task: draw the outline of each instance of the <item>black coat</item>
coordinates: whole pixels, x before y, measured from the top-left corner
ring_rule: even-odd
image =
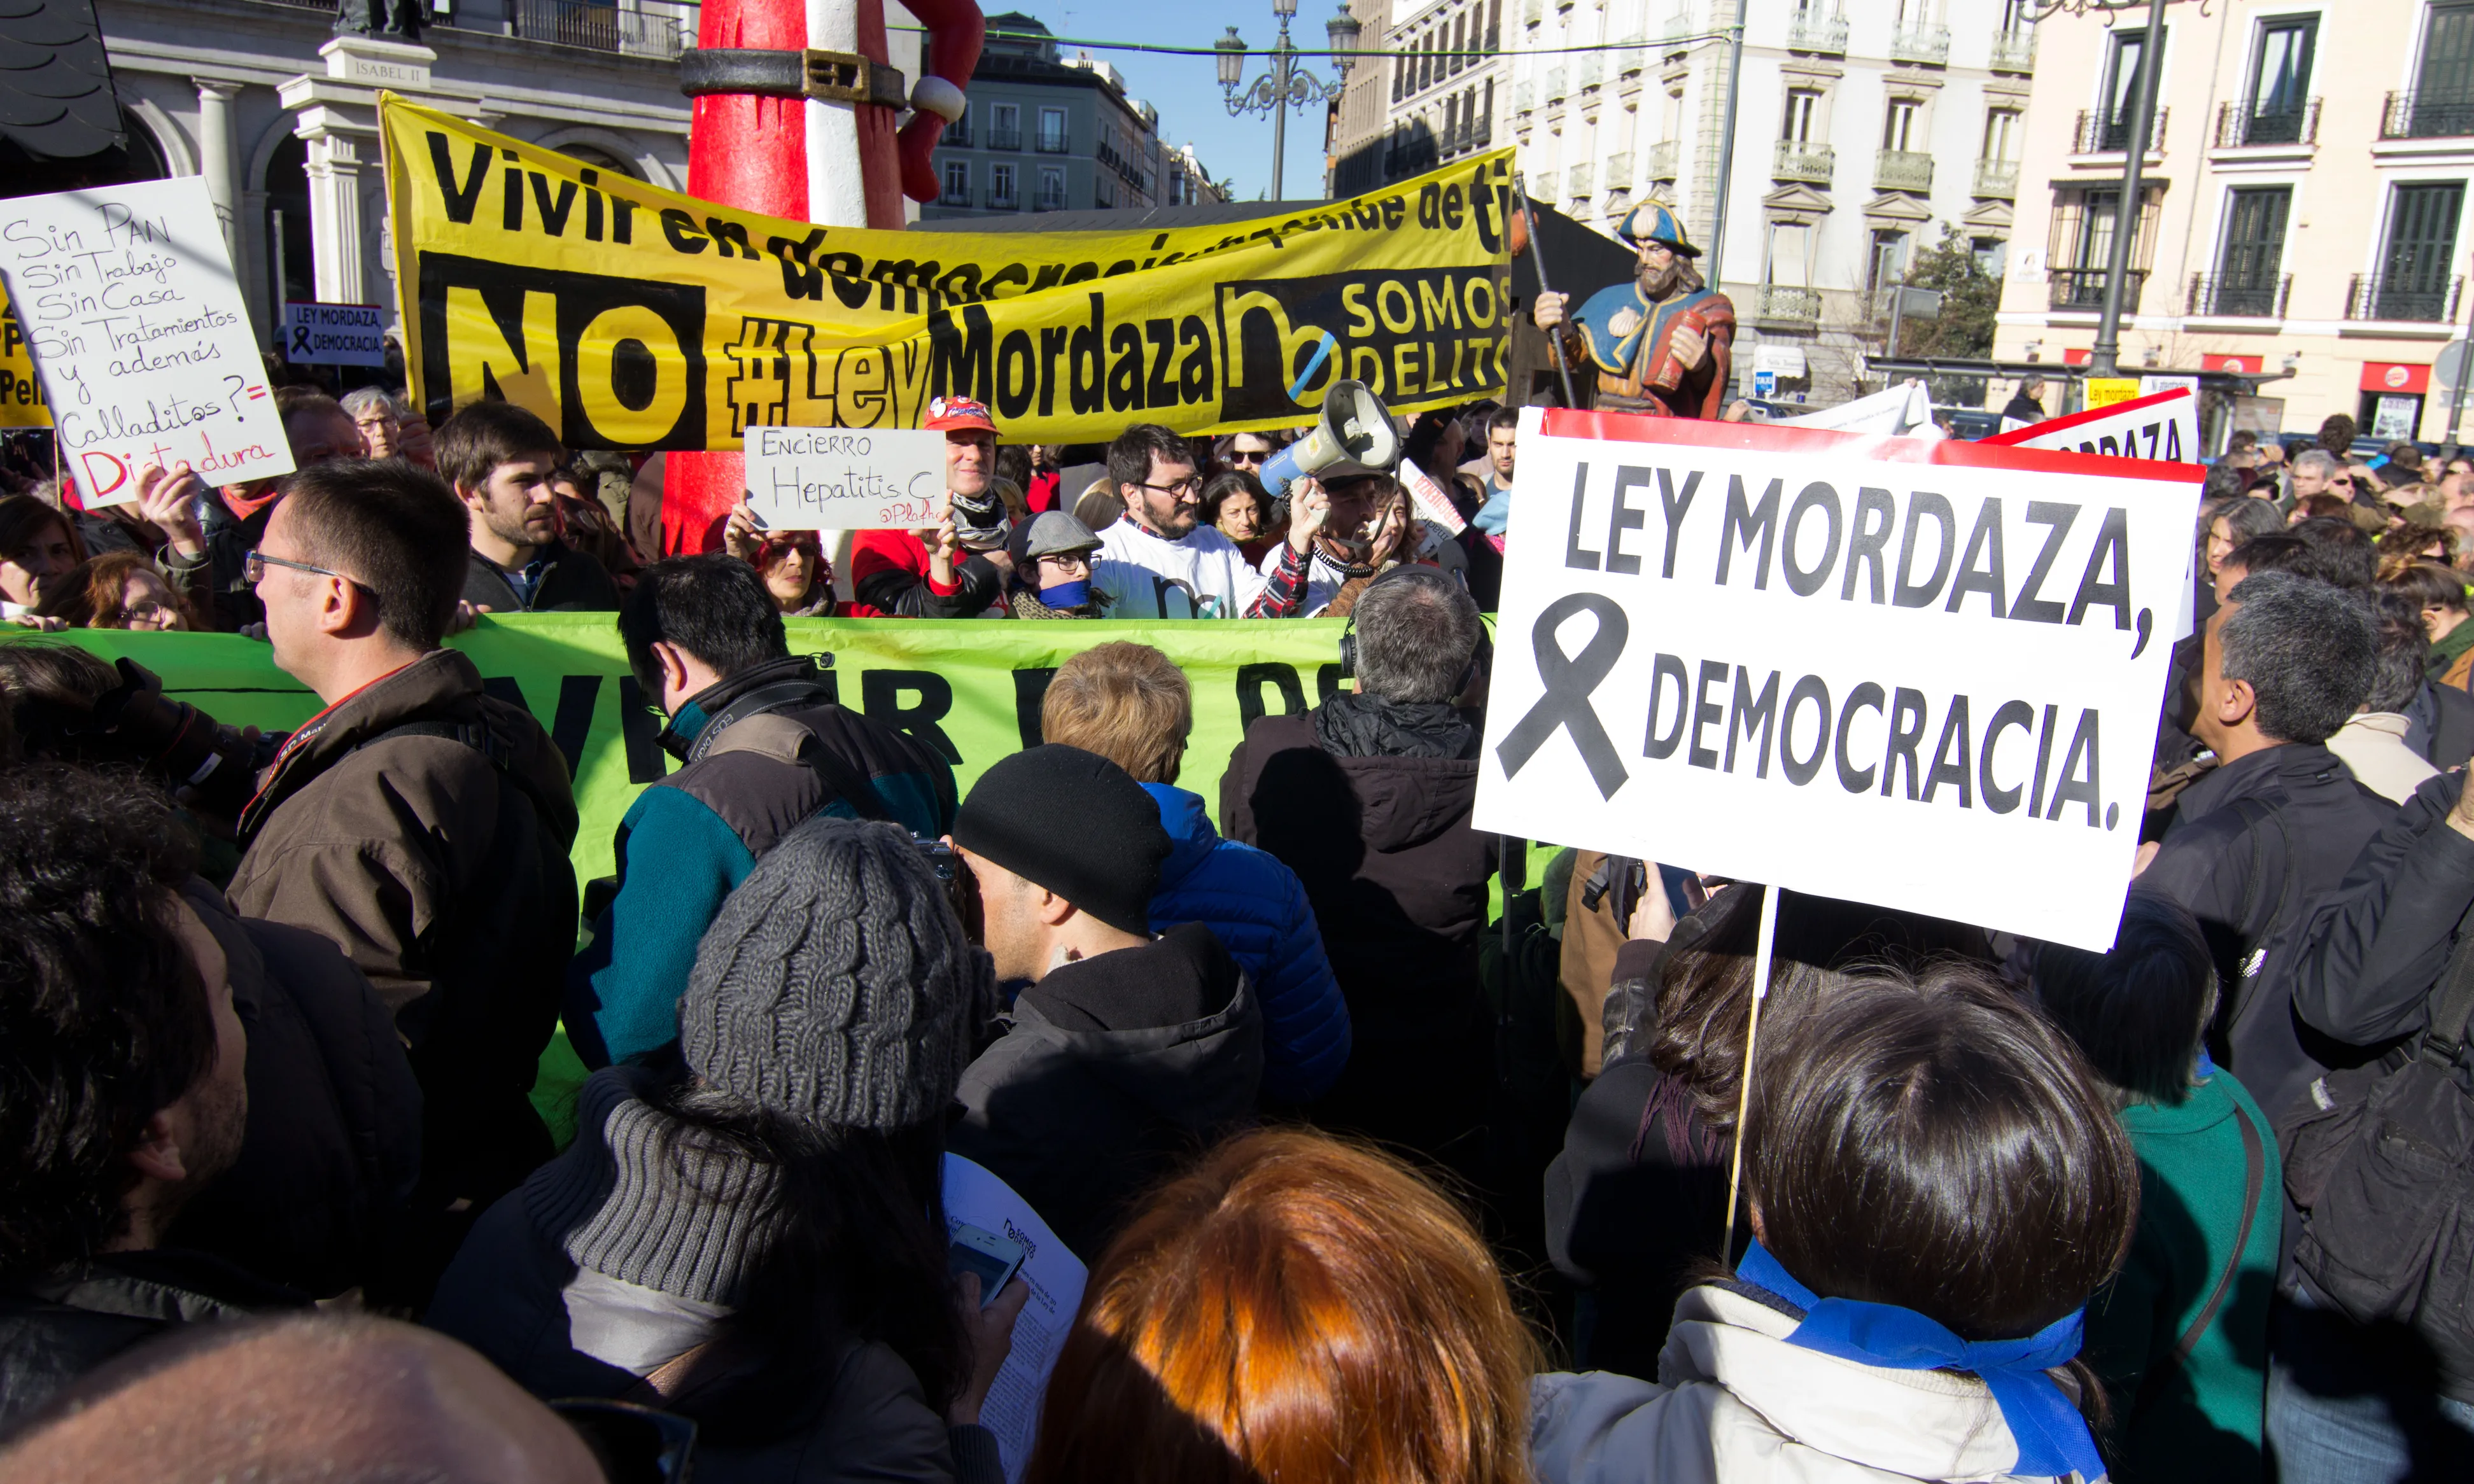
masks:
[[[1020,1195],[1083,1262],[1094,1264],[1138,1195],[1255,1110],[1263,1065],[1261,1014],[1253,987],[1207,927],[1187,924],[1142,947],[1118,950],[1055,969],[1018,999],[1002,1036],[966,1068],[956,1095],[963,1112],[947,1135],[949,1150],[986,1168]]]
[[[614,580],[594,556],[561,542],[553,542],[538,554],[549,561],[529,603],[522,600],[502,568],[477,551],[469,552],[468,576],[462,596],[463,601],[499,613],[570,611],[616,612],[621,597]]]
[[[2292,1016],[2292,958],[2314,912],[2373,837],[2397,815],[2395,806],[2358,784],[2338,758],[2317,744],[2288,743],[2265,748],[2219,767],[2182,792],[2158,854],[2138,883],[2178,900],[2199,919],[2218,967],[2221,999],[2208,1043],[2219,1061],[2239,1077],[2265,1109],[2279,1110],[2332,1063],[2337,1049]],[[2254,956],[2270,949],[2286,950],[2254,964]]]
[[[326,938],[299,928],[238,916],[213,888],[193,881],[185,895],[226,953],[235,1010],[247,1033],[248,1122],[240,1159],[182,1209],[168,1237],[172,1245],[214,1253],[265,1278],[324,1298],[368,1282],[381,1260],[420,1174],[421,1092],[392,1017],[364,976]]]
[[[2307,1026],[2338,1041],[2370,1051],[2420,1031],[2428,1021],[2428,998],[2445,968],[2469,910],[2474,910],[2474,843],[2445,822],[2462,789],[2465,775],[2459,773],[2426,779],[2355,860],[2338,888],[2320,903],[2295,964],[2292,991],[2294,1013]]]
[[[133,1346],[188,1325],[303,1308],[309,1302],[300,1293],[269,1285],[206,1254],[167,1250],[103,1254],[82,1272],[0,1277],[0,1435],[23,1422],[67,1385]]]
[[[1629,940],[1618,950],[1606,1010],[1610,1048],[1600,1075],[1587,1085],[1574,1109],[1562,1151],[1544,1174],[1546,1252],[1556,1268],[1591,1295],[1595,1317],[1580,1365],[1655,1380],[1675,1301],[1696,1282],[1695,1264],[1717,1259],[1723,1232],[1728,1142],[1708,1128],[1691,1098],[1639,1052],[1654,1004],[1659,962],[1667,944]]]

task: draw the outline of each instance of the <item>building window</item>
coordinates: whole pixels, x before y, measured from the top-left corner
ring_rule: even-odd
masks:
[[[2021,113],[2016,109],[1997,109],[1988,111],[1980,158],[1988,161],[2014,162],[2018,160],[2021,142]]]
[[[989,207],[997,209],[1013,209],[1017,207],[1016,184],[1016,166],[1010,162],[991,163],[989,174]]]
[[[1038,205],[1039,210],[1062,210],[1066,205],[1066,175],[1062,167],[1041,167]]]
[[[1068,138],[1066,113],[1063,109],[1043,107],[1039,110],[1036,148],[1039,153],[1061,154],[1068,152]]]
[[[2217,281],[2210,301],[2197,312],[2270,319],[2279,316],[2278,286],[2291,198],[2291,186],[2236,189],[2230,193],[2224,240],[2219,256]]]
[[[2119,211],[2118,186],[2057,191],[2054,218],[2048,238],[2052,255],[2048,269],[2052,309],[2094,309],[2101,306]],[[2123,307],[2135,309],[2151,253],[2161,191],[2144,189],[2123,291]]]
[[[2434,322],[2449,316],[2451,271],[2464,192],[2462,181],[2442,183],[2399,185],[2393,188],[2389,225],[2370,319]]]
[[[940,134],[940,143],[956,147],[968,147],[972,144],[970,108],[966,104],[960,116],[949,123]]]
[[[1922,103],[1909,99],[1892,99],[1886,112],[1882,146],[1883,150],[1899,153],[1913,153],[1915,146],[1923,141],[1923,133],[1919,124]]]
[[[1880,290],[1897,284],[1904,276],[1910,234],[1904,231],[1876,230],[1872,234],[1866,287],[1869,293],[1878,294]]]
[[[1813,136],[1816,116],[1821,98],[1820,90],[1811,88],[1794,88],[1787,91],[1785,110],[1781,138],[1797,143],[1809,143]]]
[[[2144,29],[2120,32],[2113,40],[2104,87],[2105,106],[2100,123],[2099,150],[2103,152],[2124,151],[2130,134],[2136,103],[2136,91],[2147,39]],[[2160,70],[2158,91],[2161,98],[2163,84]]]
[[[986,147],[991,150],[1020,150],[1021,142],[1018,105],[1007,103],[990,104]]]
[[[2004,274],[2006,263],[2006,239],[1996,237],[1977,237],[1971,239],[1970,247],[1971,255],[1977,271],[1998,280]]]
[[[2427,15],[2415,85],[2405,120],[2391,122],[2383,134],[2412,137],[2438,137],[2474,134],[2474,4],[2433,4]]]
[[[944,163],[943,178],[943,191],[940,204],[948,206],[969,206],[969,163],[962,160],[949,160]]]
[[[2263,24],[2254,59],[2249,115],[2243,139],[2245,144],[2292,143],[2300,139],[2315,49],[2317,17],[2276,19]]]

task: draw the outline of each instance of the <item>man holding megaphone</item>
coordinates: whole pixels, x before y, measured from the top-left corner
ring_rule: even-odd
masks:
[[[1392,474],[1402,450],[1397,426],[1387,406],[1361,382],[1341,379],[1327,391],[1319,423],[1309,434],[1267,461],[1259,476],[1271,498],[1291,499],[1290,539],[1262,559],[1263,617],[1312,617],[1325,612],[1347,583],[1369,579],[1415,547],[1419,536],[1404,491]]]

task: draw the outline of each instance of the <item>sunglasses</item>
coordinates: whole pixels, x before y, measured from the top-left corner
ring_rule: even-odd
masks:
[[[624,1401],[586,1399],[550,1400],[547,1406],[572,1427],[594,1453],[610,1484],[691,1484],[696,1425],[690,1418]]]
[[[1268,461],[1270,453],[1266,451],[1238,450],[1230,451],[1229,462],[1260,465]]]

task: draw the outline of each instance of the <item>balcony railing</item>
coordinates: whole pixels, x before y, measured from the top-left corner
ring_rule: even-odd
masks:
[[[1524,114],[1533,110],[1535,92],[1534,84],[1525,81],[1516,85],[1513,90],[1512,103],[1512,111],[1516,114]]]
[[[936,204],[941,207],[967,207],[972,204],[971,193],[967,185],[958,186],[948,182],[941,191]]]
[[[1993,70],[2025,72],[2032,70],[2036,49],[2036,33],[2032,28],[2022,31],[1997,31],[1992,37],[1989,64]]]
[[[2474,94],[2455,89],[2436,92],[2390,92],[2384,105],[2380,137],[2386,139],[2446,137],[2474,135]]]
[[[1020,201],[1015,191],[1010,188],[1000,189],[991,185],[986,205],[987,208],[993,210],[1017,210],[1020,207]]]
[[[1834,169],[1834,150],[1831,145],[1783,139],[1776,142],[1773,171],[1773,180],[1802,182],[1826,185],[1831,182]]]
[[[2442,283],[2425,275],[2356,275],[2350,280],[2345,319],[2355,321],[2383,321],[2426,323],[2454,322],[2464,279],[2453,278]]]
[[[992,126],[987,132],[983,147],[992,151],[1018,151],[1023,147],[1019,127],[1009,128]]]
[[[939,134],[938,141],[941,145],[964,148],[972,147],[971,115],[966,111],[960,119],[948,123]]]
[[[1540,24],[1543,16],[1543,0],[1525,0],[1521,12],[1523,23],[1532,26]]]
[[[2258,111],[2240,102],[2229,101],[2219,106],[2216,134],[2216,147],[2220,149],[2270,145],[2315,146],[2322,100],[2315,96],[2299,106]]]
[[[1043,185],[1037,196],[1033,209],[1037,211],[1056,211],[1066,209],[1067,198],[1064,187],[1060,184],[1053,188]]]
[[[1565,189],[1569,197],[1576,200],[1588,198],[1591,194],[1592,177],[1592,167],[1585,164],[1573,167],[1567,172]]]
[[[1894,33],[1890,50],[1892,61],[1933,65],[1947,65],[1952,35],[1947,26],[1931,25]]]
[[[1547,108],[1561,107],[1567,91],[1565,84],[1566,72],[1564,66],[1558,65],[1547,69],[1542,79],[1542,90]]]
[[[1628,151],[1610,155],[1605,161],[1605,179],[1608,191],[1612,194],[1629,190],[1633,177],[1633,157]]]
[[[1848,46],[1849,23],[1844,16],[1826,16],[1807,11],[1797,14],[1790,21],[1787,42],[1789,50],[1839,55],[1844,55]]]
[[[1816,325],[1820,318],[1822,304],[1820,291],[1809,288],[1764,284],[1758,288],[1756,305],[1756,321],[1764,323],[1797,325]]]
[[[1068,153],[1068,139],[1065,132],[1041,130],[1034,139],[1034,152],[1042,154],[1060,155]]]
[[[664,59],[677,59],[683,48],[680,23],[675,16],[624,10],[588,0],[508,0],[506,12],[514,36],[594,50]],[[691,35],[684,44],[693,44]]]
[[[1652,182],[1674,182],[1678,177],[1678,141],[1666,140],[1652,144],[1646,152],[1646,164],[1645,179]]]
[[[1698,28],[1688,7],[1681,7],[1663,21],[1661,32],[1661,42],[1672,42],[1693,35]]]
[[[1934,158],[1928,153],[1884,150],[1878,152],[1872,184],[1876,189],[1929,192],[1933,174]]]
[[[2104,303],[2108,270],[2103,268],[2052,268],[2048,271],[2050,309],[2098,311]],[[2134,269],[2126,272],[2122,307],[2125,312],[2136,310],[2147,272]]]
[[[1979,159],[1975,162],[1973,182],[1973,195],[1981,198],[2015,200],[2021,165],[2014,160]]]
[[[2264,280],[2255,275],[2192,275],[2185,314],[2195,316],[2283,320],[2290,296],[2292,275]]]
[[[2081,155],[2123,152],[2131,135],[2132,120],[2127,111],[2089,110],[2077,111],[2073,153]],[[2160,106],[2156,110],[2147,147],[2149,152],[2162,152],[2170,109]]]

